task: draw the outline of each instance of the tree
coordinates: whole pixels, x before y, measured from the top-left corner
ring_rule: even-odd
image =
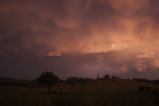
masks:
[[[106,74],[104,75],[104,79],[110,79],[110,76]]]
[[[87,83],[87,79],[85,78],[80,78],[79,77],[78,82],[81,86],[81,87],[85,87],[86,83]]]
[[[37,78],[37,81],[40,85],[41,84],[47,85],[48,89],[48,92],[50,92],[50,86],[52,86],[50,85],[55,86],[58,81],[58,77],[51,72],[42,72],[40,76]]]
[[[81,87],[85,87],[86,84],[92,80],[93,79],[87,78],[83,78],[73,77],[69,77],[66,81],[66,83],[70,84],[73,88],[75,85],[75,84],[79,84]]]
[[[65,81],[72,86],[73,88],[77,82],[77,78],[75,77],[70,77]]]

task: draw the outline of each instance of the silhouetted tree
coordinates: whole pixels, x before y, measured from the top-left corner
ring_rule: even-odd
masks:
[[[104,79],[110,79],[110,76],[106,74],[104,75]]]
[[[79,83],[81,87],[85,87],[85,86],[87,83],[87,79],[85,78],[79,78],[78,80],[78,84]]]
[[[77,82],[78,78],[74,77],[70,77],[65,81],[72,86],[73,88]]]
[[[51,72],[42,72],[40,76],[37,78],[37,82],[40,84],[42,84],[47,85],[48,89],[48,93],[50,91],[50,87],[51,85],[54,86],[55,86],[55,85],[58,81],[58,77]]]
[[[112,79],[120,79],[120,77],[113,75],[112,74]]]
[[[65,81],[73,87],[76,85],[74,84],[78,84],[82,87],[84,87],[87,83],[92,81],[92,79],[88,78],[81,78],[75,77],[71,77],[69,78]]]

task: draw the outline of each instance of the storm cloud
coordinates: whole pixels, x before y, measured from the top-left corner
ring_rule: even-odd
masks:
[[[143,71],[150,71],[159,68],[158,54],[159,50],[157,45],[159,45],[158,27],[159,23],[158,17],[159,11],[159,4],[158,0],[135,0],[131,1],[125,0],[44,0],[0,0],[0,42],[1,70],[0,72],[2,76],[17,77],[23,77],[26,73],[32,78],[39,72],[45,70],[54,70],[55,68],[57,74],[63,77],[67,77],[71,75],[86,75],[81,73],[86,73],[91,76],[95,76],[97,72],[104,73],[110,73],[129,72],[135,66],[134,70]],[[31,67],[27,69],[23,67]]]

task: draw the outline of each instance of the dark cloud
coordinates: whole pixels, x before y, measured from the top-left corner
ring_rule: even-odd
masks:
[[[158,35],[158,25],[159,23],[158,18],[159,8],[158,10],[159,2],[156,0],[135,0],[131,1],[125,0],[44,0],[5,0],[0,0],[0,56],[5,60],[0,62],[3,64],[2,70],[9,70],[1,72],[5,75],[15,76],[19,73],[31,73],[35,75],[34,71],[26,71],[29,70],[46,70],[53,69],[58,70],[57,73],[64,77],[67,73],[71,73],[66,76],[72,75],[91,74],[95,75],[96,71],[113,73],[117,70],[127,70],[134,66],[137,70],[136,61],[138,64],[138,58],[134,57],[149,57],[149,62],[141,62],[151,67],[158,67],[158,63],[154,57],[158,58],[157,52],[159,51],[157,47],[159,38]],[[116,51],[116,54],[112,56],[98,55],[96,53],[106,53],[112,51]],[[43,61],[44,56],[58,56],[53,58],[50,64],[48,60]],[[23,67],[31,67],[20,72],[16,70],[23,70]],[[16,71],[10,71],[9,64],[13,64],[10,66]],[[21,58],[18,63],[16,62],[17,58]],[[124,53],[126,49],[128,52]],[[31,60],[27,60],[28,57]],[[40,60],[43,63],[39,63]],[[91,54],[96,54],[92,56]],[[41,66],[44,67],[37,68]]]

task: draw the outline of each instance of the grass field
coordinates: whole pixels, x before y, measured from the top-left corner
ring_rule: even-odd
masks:
[[[139,82],[132,81],[126,80],[104,80],[106,81],[101,81],[88,84],[84,87],[83,88],[78,85],[73,88],[68,85],[64,84],[59,84],[53,89],[51,90],[55,92],[53,92],[47,93],[47,88],[31,87],[22,87],[4,86],[0,86],[0,106],[157,106],[154,100],[154,96],[152,90],[148,91],[138,91],[139,86],[148,86],[152,88],[153,89],[159,90],[159,86],[155,84]],[[60,93],[60,87],[62,90],[61,96]]]

